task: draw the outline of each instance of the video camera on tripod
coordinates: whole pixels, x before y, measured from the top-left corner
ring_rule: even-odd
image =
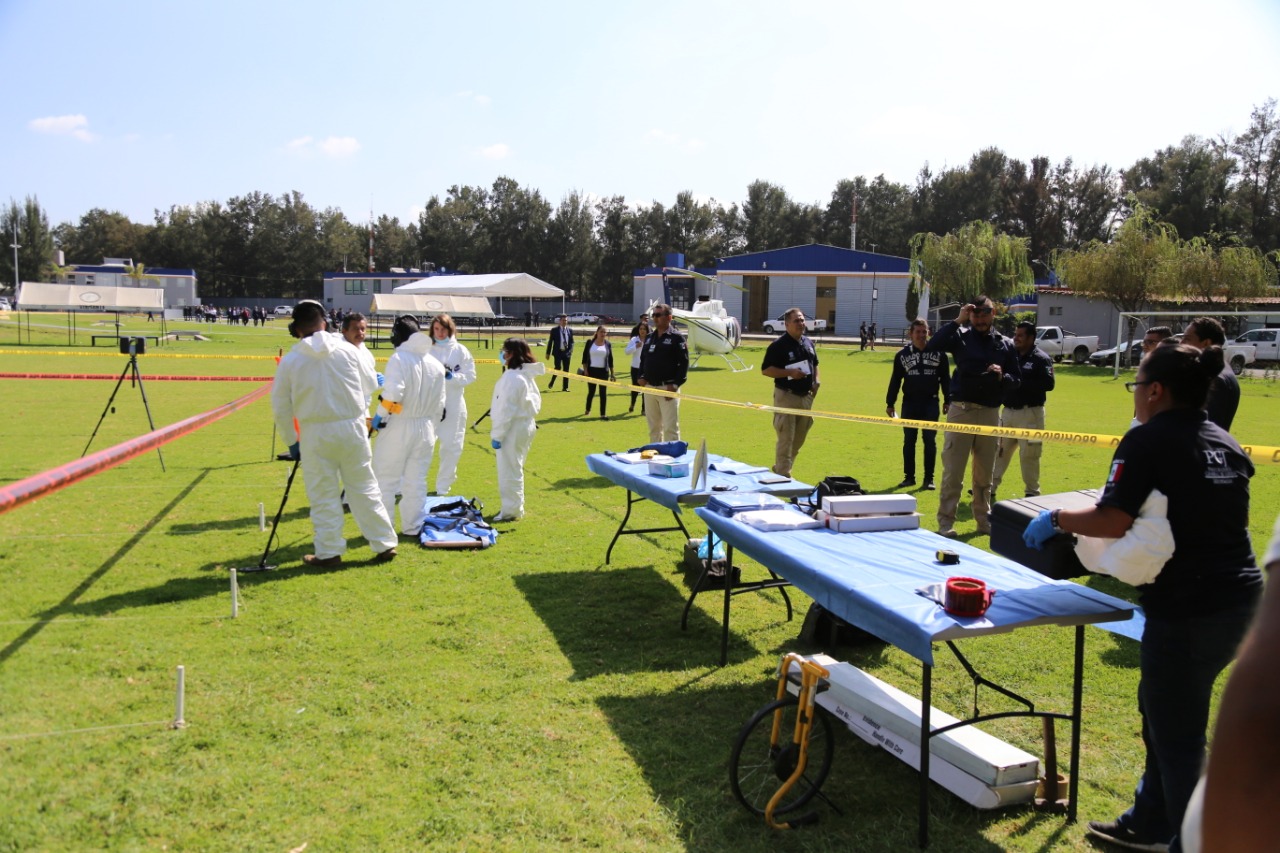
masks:
[[[117,394],[125,378],[130,377],[131,385],[138,388],[147,417],[149,427],[154,433],[155,427],[142,379],[137,363],[137,356],[146,353],[146,338],[142,336],[122,336],[118,340],[120,354],[129,356],[129,360],[125,365],[101,415],[82,452],[82,458],[88,451],[107,414],[115,411],[113,404]],[[163,471],[167,470],[159,446],[156,451]]]

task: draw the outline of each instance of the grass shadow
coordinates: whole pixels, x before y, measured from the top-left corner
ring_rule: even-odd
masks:
[[[774,682],[768,676],[757,683],[634,696],[606,695],[595,700],[615,734],[641,771],[656,803],[661,803],[678,822],[685,851],[712,853],[729,850],[847,849],[866,851],[917,850],[918,777],[915,771],[880,748],[868,745],[831,717],[835,749],[830,775],[820,791],[832,804],[815,799],[804,808],[819,815],[819,825],[791,834],[776,834],[767,829],[762,818],[743,807],[732,794],[729,778],[729,760],[737,734],[754,713],[773,698]],[[1007,821],[1010,810],[978,812],[935,785],[930,787],[931,839],[936,850],[994,851],[1002,848],[980,836],[987,824]],[[690,762],[690,743],[704,744],[699,753],[719,756],[717,762]],[[1045,818],[1026,810],[1026,830]]]
[[[192,534],[211,531],[223,531],[236,530],[257,525],[260,519],[257,515],[238,518],[196,523],[174,524],[167,531],[172,534]],[[280,523],[284,523],[301,520],[309,517],[310,508],[306,506],[281,514]],[[274,517],[268,515],[268,531]]]
[[[513,582],[551,632],[574,670],[573,679],[584,679],[608,673],[675,671],[718,664],[721,624],[696,607],[690,610],[688,629],[681,631],[680,621],[686,598],[655,566],[600,570],[519,574]],[[749,660],[758,652],[733,631],[730,635],[730,659]],[[719,590],[705,591],[700,596],[720,596]]]

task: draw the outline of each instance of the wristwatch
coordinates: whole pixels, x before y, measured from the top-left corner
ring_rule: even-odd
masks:
[[[1051,525],[1055,533],[1061,534],[1067,532],[1060,526],[1059,517],[1061,510],[1060,508],[1055,508],[1050,513],[1050,519]]]

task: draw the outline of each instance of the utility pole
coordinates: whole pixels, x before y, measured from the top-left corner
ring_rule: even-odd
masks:
[[[18,249],[22,247],[18,242],[18,222],[16,216],[13,223],[13,240],[11,247],[14,253],[14,295],[16,300],[20,286],[19,259]]]
[[[855,191],[852,196],[851,232],[851,249],[856,250],[857,224],[857,215],[858,203],[859,197]]]

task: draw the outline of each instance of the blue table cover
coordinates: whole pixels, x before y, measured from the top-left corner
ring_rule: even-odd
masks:
[[[903,650],[927,664],[933,664],[932,642],[1008,631],[1036,624],[1075,625],[1129,619],[1135,605],[1075,583],[1051,579],[1012,561],[924,529],[862,533],[839,533],[825,528],[790,531],[760,532],[738,521],[701,508],[695,511],[714,534],[801,589],[827,610]],[[953,617],[932,600],[915,591],[955,576],[975,577],[997,591],[985,616],[976,618]],[[961,556],[958,566],[936,563],[936,550],[953,550]]]
[[[675,512],[681,512],[681,503],[704,502],[715,485],[731,486],[738,491],[768,493],[786,496],[810,494],[816,487],[794,480],[773,484],[760,483],[760,478],[773,478],[774,474],[767,470],[746,474],[732,474],[719,471],[709,471],[704,488],[694,490],[691,476],[666,478],[650,475],[647,463],[630,464],[618,461],[602,453],[586,456],[588,468],[593,472],[641,496]],[[734,461],[726,457],[708,454],[710,465]],[[690,451],[677,460],[691,464],[696,453]]]

